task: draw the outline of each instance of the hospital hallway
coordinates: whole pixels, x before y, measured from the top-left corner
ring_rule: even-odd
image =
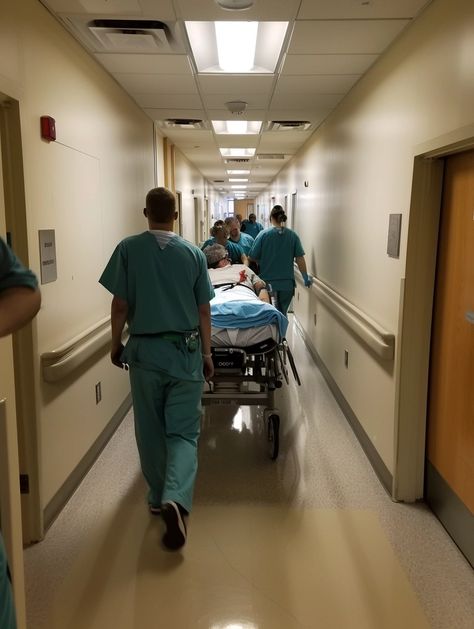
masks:
[[[261,629],[471,629],[474,616],[474,575],[469,565],[430,510],[423,503],[405,504],[392,502],[375,475],[352,430],[323,379],[293,322],[288,335],[303,384],[299,389],[293,380],[281,389],[277,398],[282,429],[280,455],[274,463],[268,458],[262,408],[215,406],[206,409],[200,443],[200,467],[187,544],[182,553],[168,553],[161,548],[162,522],[147,513],[144,484],[140,473],[130,412],[42,542],[25,550],[28,627],[32,629]]]

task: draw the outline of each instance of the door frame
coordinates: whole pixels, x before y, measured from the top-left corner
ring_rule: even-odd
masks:
[[[29,325],[13,334],[14,370],[20,473],[28,477],[28,491],[21,494],[22,512],[23,540],[25,544],[40,540],[44,533],[43,513],[41,503],[40,433],[38,421],[39,415],[36,391],[39,367],[35,359],[37,343],[36,322],[34,321]],[[5,214],[7,229],[12,235],[15,250],[24,264],[29,267],[29,255],[26,207],[19,101],[2,94],[0,110],[0,130],[3,178],[3,192],[5,200]]]
[[[423,497],[424,491],[425,445],[427,417],[428,390],[432,313],[436,274],[437,252],[445,157],[474,148],[474,124],[433,139],[415,147],[406,259],[406,272],[400,286],[400,311],[398,335],[399,340],[396,359],[396,389],[394,451],[394,468],[392,494],[394,500],[412,502]]]

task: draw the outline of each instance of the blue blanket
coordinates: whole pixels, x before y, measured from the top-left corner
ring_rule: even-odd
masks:
[[[272,305],[266,303],[259,300],[260,301],[231,301],[215,304],[211,303],[211,318],[213,327],[226,328],[245,328],[256,327],[271,324],[277,324],[281,338],[284,338],[288,325],[288,319]]]

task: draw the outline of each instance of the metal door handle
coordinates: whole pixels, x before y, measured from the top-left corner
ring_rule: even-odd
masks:
[[[474,324],[474,311],[466,311],[465,316],[465,317],[469,323]]]

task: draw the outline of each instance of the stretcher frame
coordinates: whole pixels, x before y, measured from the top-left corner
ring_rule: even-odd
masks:
[[[284,380],[289,384],[289,369],[299,386],[301,383],[292,354],[285,338],[279,342],[269,339],[258,344],[248,347],[228,347],[220,346],[211,348],[215,372],[211,381],[205,385],[202,400],[203,406],[218,405],[252,405],[264,406],[264,420],[266,424],[269,456],[275,461],[279,454],[280,413],[275,404],[275,391],[281,388]]]

